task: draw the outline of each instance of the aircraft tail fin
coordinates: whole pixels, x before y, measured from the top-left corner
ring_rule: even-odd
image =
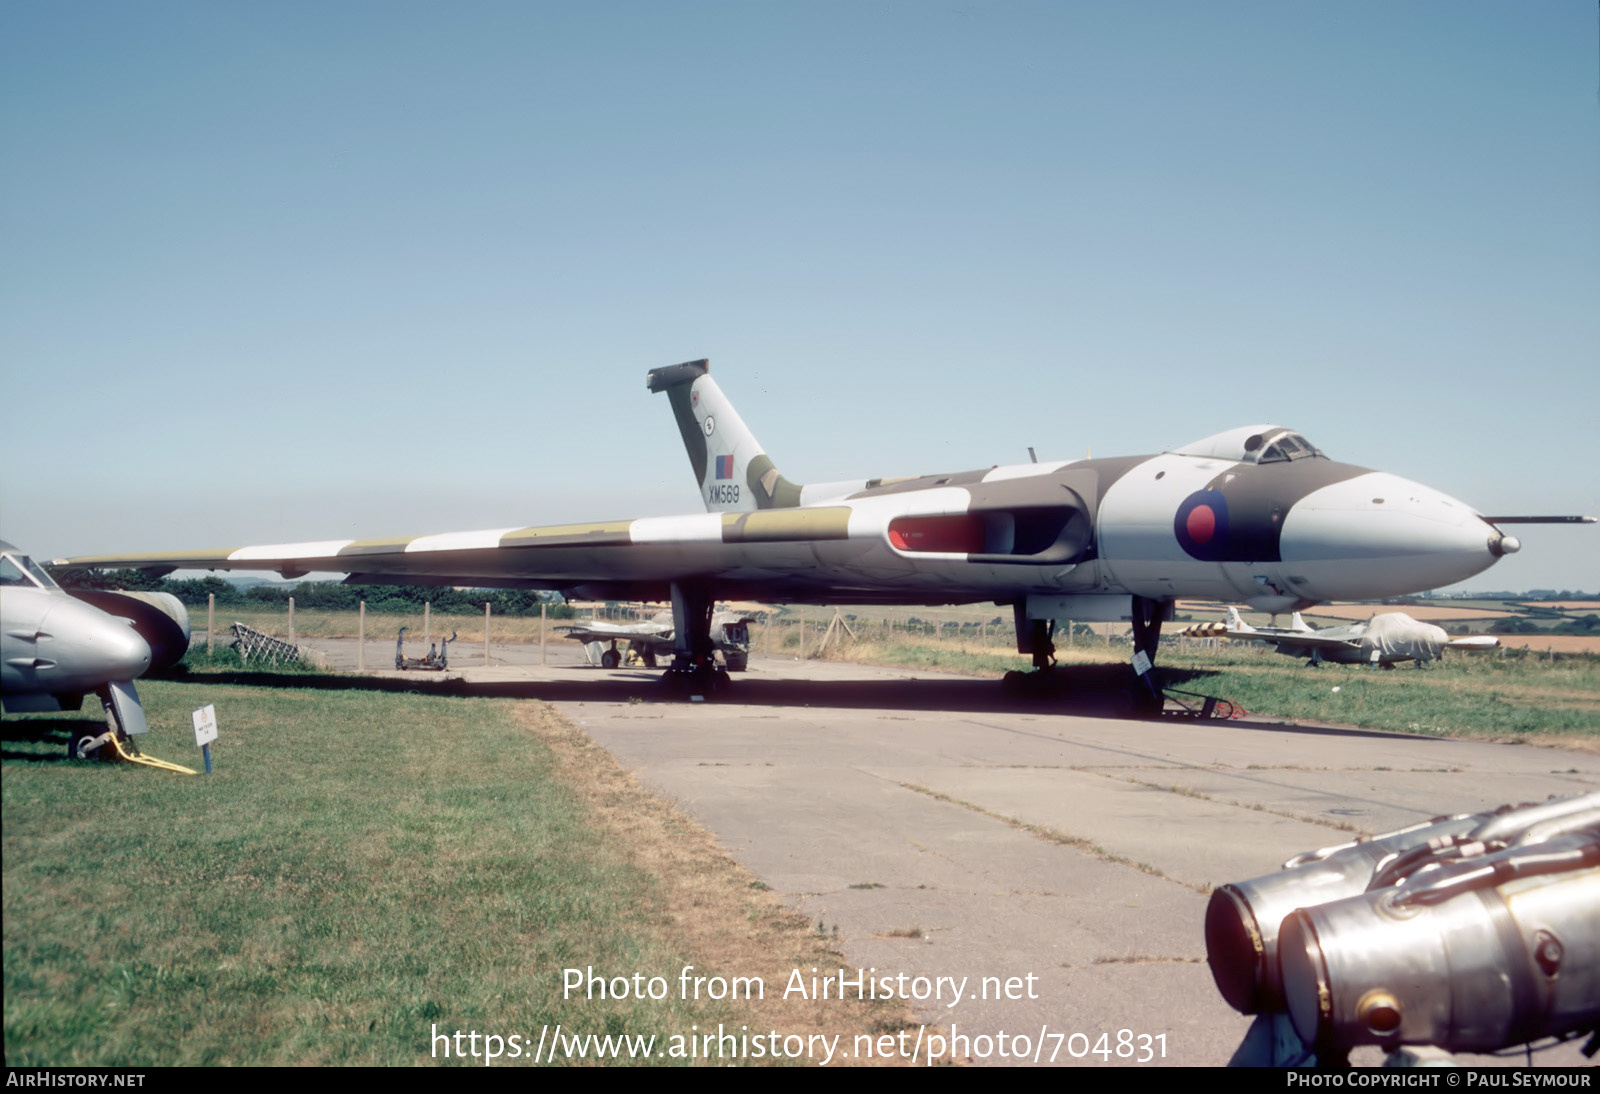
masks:
[[[1256,629],[1244,622],[1238,608],[1230,605],[1227,609],[1227,625],[1229,630],[1242,633],[1251,633]]]
[[[1315,629],[1305,623],[1299,611],[1292,613],[1291,622],[1291,630],[1304,633],[1312,633]]]
[[[799,506],[801,487],[783,478],[709,373],[709,361],[704,359],[652,370],[646,376],[650,392],[666,391],[693,469],[699,481],[702,498],[708,512],[736,512]]]

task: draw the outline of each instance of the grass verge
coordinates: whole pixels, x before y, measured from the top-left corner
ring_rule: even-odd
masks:
[[[843,959],[722,853],[702,830],[644,792],[606,755],[539,703],[217,685],[200,680],[140,682],[151,727],[145,750],[178,763],[193,762],[189,711],[214,701],[221,729],[212,778],[65,760],[63,741],[79,720],[70,715],[5,719],[3,764],[4,1052],[8,1065],[407,1064],[434,1062],[432,1032],[472,1031],[534,1038],[559,1022],[568,1034],[654,1035],[663,1051],[669,1038],[718,1027],[846,1034],[901,1028],[911,1014],[871,1004],[783,1006],[778,997],[788,970]],[[562,969],[591,967],[607,976],[660,975],[673,987],[664,1001],[563,999]],[[676,978],[687,964],[706,976],[764,976],[766,1002],[681,999]]]
[[[1158,669],[1165,686],[1224,697],[1241,704],[1252,715],[1332,723],[1436,736],[1457,736],[1600,749],[1600,659],[1580,656],[1551,660],[1527,656],[1450,655],[1420,671],[1408,665],[1388,671],[1333,664],[1310,670],[1299,660],[1256,649],[1187,649],[1163,646]],[[1027,670],[1028,658],[1008,651],[926,640],[851,643],[833,656],[865,662],[996,677],[1011,669]],[[1094,675],[1093,667],[1117,660],[1119,653],[1098,643],[1088,648],[1063,648],[1057,652],[1067,672]]]

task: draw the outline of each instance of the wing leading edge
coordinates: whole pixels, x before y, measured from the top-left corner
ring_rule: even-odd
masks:
[[[350,582],[564,588],[594,584],[662,593],[666,585],[679,580],[714,579],[740,585],[778,583],[805,587],[804,572],[815,569],[818,545],[850,540],[851,509],[842,506],[738,513],[712,513],[608,522],[500,529],[410,537],[322,541],[189,551],[77,557],[53,563],[59,571],[130,567],[161,575],[177,569],[275,571],[290,579],[314,572],[346,573]]]

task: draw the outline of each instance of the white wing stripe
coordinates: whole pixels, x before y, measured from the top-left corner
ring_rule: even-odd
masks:
[[[503,536],[520,529],[513,527],[509,528],[440,534],[417,537],[405,546],[406,553],[419,552],[499,548]]]
[[[639,518],[630,523],[630,536],[633,544],[662,542],[683,543],[708,542],[721,543],[722,537],[723,513],[717,512],[670,517]]]
[[[355,541],[350,539],[246,547],[233,551],[227,558],[234,561],[291,559],[332,557]]]

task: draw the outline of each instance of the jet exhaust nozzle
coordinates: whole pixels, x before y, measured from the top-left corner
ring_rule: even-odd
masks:
[[[1599,793],[1482,813],[1451,816],[1366,839],[1304,853],[1289,860],[1278,872],[1217,888],[1208,902],[1205,925],[1208,959],[1216,986],[1228,1003],[1245,1015],[1286,1010],[1279,938],[1287,918],[1296,910],[1395,886],[1425,866],[1452,862],[1473,847],[1519,846],[1592,825],[1600,830],[1600,797]]]
[[[1303,1042],[1339,1052],[1358,1045],[1432,1044],[1460,1052],[1487,1052],[1600,1024],[1600,828],[1588,833],[1464,859],[1445,868],[1414,877],[1401,886],[1297,910],[1284,921],[1281,933],[1283,988],[1290,1019]]]

